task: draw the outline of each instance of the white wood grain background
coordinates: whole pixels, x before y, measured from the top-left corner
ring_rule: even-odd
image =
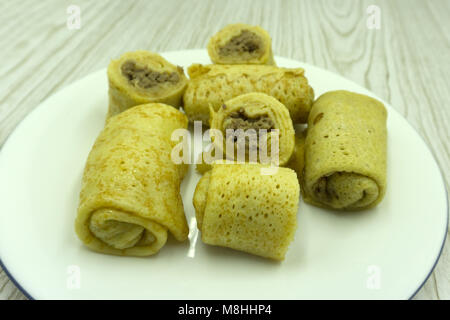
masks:
[[[303,61],[338,73],[369,89],[388,102],[407,118],[429,145],[441,168],[448,186],[450,179],[450,79],[450,21],[450,0],[335,1],[329,0],[292,1],[242,0],[223,1],[191,0],[131,1],[29,0],[15,1],[0,0],[0,62],[0,147],[19,122],[42,101],[60,89],[98,69],[106,67],[110,59],[126,51],[145,49],[159,52],[189,48],[204,48],[210,36],[226,24],[237,21],[260,25],[272,35],[275,54]],[[415,299],[450,299],[450,247],[448,238],[440,260],[432,275],[417,295]],[[10,281],[4,271],[0,270],[0,299],[26,299]],[[381,29],[372,31],[366,27],[367,7],[373,4],[381,8]],[[81,29],[68,30],[66,8],[71,4],[81,7]]]

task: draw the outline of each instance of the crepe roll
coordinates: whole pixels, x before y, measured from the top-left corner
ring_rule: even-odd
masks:
[[[297,224],[297,214],[299,198],[299,185],[295,172],[287,168],[279,168],[274,175],[261,175],[262,164],[222,164],[216,165],[201,178],[195,190],[193,202],[196,212],[197,225],[201,233],[202,241],[207,244],[231,248],[267,258],[278,260],[283,260],[290,244],[293,239]]]
[[[343,210],[359,210],[374,207],[382,200],[386,189],[386,160],[387,130],[386,126],[387,112],[382,103],[368,96],[346,91],[332,91],[324,94],[317,99],[312,108],[308,121],[308,129],[305,144],[304,193],[305,201],[318,206]]]
[[[258,26],[253,26],[240,23],[228,25],[222,29],[211,38],[208,44],[208,52],[211,59],[215,64],[260,64],[275,65],[273,57],[271,39],[267,31]]]
[[[187,79],[182,68],[178,66],[173,65],[158,54],[146,51],[136,51],[123,54],[119,59],[111,61],[107,71],[109,86],[109,103],[108,118],[137,105],[155,102],[156,103],[163,103],[177,107],[181,106],[182,96],[187,84]]]
[[[271,156],[278,157],[278,164],[283,165],[289,160],[294,149],[294,139],[295,133],[288,109],[280,102],[274,98],[264,93],[248,93],[226,101],[217,111],[211,110],[211,129],[216,129],[222,132],[223,138],[218,143],[212,134],[212,140],[222,152],[226,158],[232,160],[237,159],[238,147],[245,151],[246,158],[241,160],[248,161],[251,153],[255,156],[253,162],[259,161],[264,163],[264,158],[262,162],[260,157],[263,153],[268,160]],[[271,133],[276,133],[278,136],[278,141],[271,146]],[[233,146],[233,148],[227,147],[227,144]],[[265,142],[260,144],[263,138]]]
[[[194,64],[189,67],[188,72],[190,80],[183,98],[185,111],[190,121],[201,120],[205,125],[209,125],[210,106],[217,112],[224,102],[245,93],[258,92],[272,96],[286,106],[294,123],[302,123],[306,122],[314,97],[313,89],[309,85],[302,68],[291,69],[265,65],[206,65]]]
[[[155,254],[165,245],[169,231],[178,241],[184,241],[189,233],[180,193],[180,186],[185,170],[182,165],[176,165],[171,159],[171,151],[175,144],[170,138],[172,131],[181,128],[187,128],[188,121],[183,113],[168,105],[153,103],[134,107],[109,119],[90,152],[84,170],[75,229],[78,236],[84,244],[94,251],[109,254],[129,256],[146,256]]]

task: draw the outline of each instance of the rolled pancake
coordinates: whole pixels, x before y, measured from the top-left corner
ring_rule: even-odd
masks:
[[[226,247],[277,260],[283,260],[290,244],[293,239],[297,224],[297,214],[299,198],[299,185],[294,171],[287,168],[279,168],[274,175],[261,175],[262,164],[217,164],[201,178],[195,190],[193,202],[196,211],[197,225],[202,234],[202,240],[207,244]]]
[[[253,26],[240,23],[227,25],[213,36],[208,43],[208,52],[211,59],[215,64],[260,64],[275,65],[273,57],[271,39],[267,31],[258,26]]]
[[[300,68],[295,69],[281,68],[265,65],[206,65],[194,64],[187,69],[190,79],[183,98],[185,111],[190,121],[201,120],[205,125],[209,125],[210,106],[217,112],[225,101],[246,93],[259,92],[272,96],[286,106],[294,123],[301,123],[306,122],[314,97],[314,93],[304,74],[304,70]]]
[[[105,127],[98,137],[87,159],[83,177],[77,217],[75,223],[76,233],[83,243],[93,250],[109,254],[132,256],[145,256],[155,254],[165,244],[168,230],[179,241],[185,240],[189,234],[180,193],[180,184],[186,170],[186,165],[176,165],[171,159],[171,151],[175,143],[170,138],[172,131],[179,128],[187,128],[187,119],[184,114],[170,106],[162,104],[148,104],[134,107],[108,120]]]
[[[305,201],[318,206],[344,210],[358,210],[370,208],[376,206],[383,198],[386,188],[387,111],[382,103],[370,97],[346,91],[334,91],[326,93],[319,97],[313,105],[308,121],[308,128],[305,145],[304,189],[304,197]]]
[[[212,135],[212,140],[222,152],[225,158],[232,160],[236,159],[237,149],[237,145],[245,149],[246,157],[245,161],[248,161],[249,152],[253,151],[259,157],[254,160],[260,162],[259,155],[264,154],[271,158],[271,136],[269,133],[273,130],[277,130],[278,134],[278,146],[276,146],[278,155],[278,164],[283,165],[289,160],[294,149],[294,137],[295,133],[288,109],[280,102],[274,98],[264,93],[248,93],[226,101],[217,112],[211,111],[211,129],[216,129],[221,131],[223,135],[222,143],[217,143]],[[261,151],[260,147],[264,148],[266,144],[260,145],[259,142],[260,138],[267,140],[267,150]],[[234,139],[236,142],[230,141],[234,148],[226,148],[227,140]],[[227,131],[232,132],[233,129],[236,135],[226,135]],[[250,142],[253,139],[256,145],[252,146]]]
[[[182,68],[172,64],[156,53],[145,51],[137,51],[124,53],[119,59],[111,61],[107,71],[109,86],[109,104],[108,117],[115,115],[137,105],[155,102],[171,105],[177,107],[181,106],[182,96],[187,84],[187,79]]]

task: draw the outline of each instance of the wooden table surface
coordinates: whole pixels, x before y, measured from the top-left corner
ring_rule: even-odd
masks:
[[[185,0],[135,1],[82,1],[76,0],[12,1],[0,0],[0,43],[0,147],[20,121],[46,98],[72,82],[108,65],[110,59],[126,51],[145,49],[158,52],[191,48],[204,48],[212,34],[228,23],[241,22],[260,25],[272,34],[274,54],[306,62],[335,72],[369,89],[396,108],[414,127],[429,145],[445,177],[447,188],[450,180],[450,132],[447,126],[450,122],[450,20],[450,0],[336,1],[327,0],[257,1],[236,0],[230,1]],[[447,236],[447,243],[435,270],[424,286],[416,295],[415,299],[450,299],[450,244]],[[26,299],[23,295],[0,268],[0,299]],[[75,25],[66,11],[71,4],[79,6],[81,17],[79,29],[69,29]],[[378,11],[381,23],[378,30],[375,25]]]

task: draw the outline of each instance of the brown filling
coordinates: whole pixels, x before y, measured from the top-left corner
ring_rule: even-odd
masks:
[[[321,177],[318,181],[315,187],[315,192],[317,197],[322,201],[327,202],[331,201],[333,194],[328,185],[328,177]],[[337,194],[335,196],[338,198]]]
[[[231,113],[228,118],[224,122],[224,129],[231,129],[235,130],[239,129],[246,130],[251,129],[255,129],[258,134],[258,130],[263,129],[269,130],[274,129],[274,124],[272,120],[266,115],[253,118],[249,118],[245,113],[244,109],[242,107],[239,111]]]
[[[254,150],[259,148],[260,135],[266,135],[262,132],[260,132],[261,128],[267,130],[267,134],[271,130],[275,128],[273,121],[266,115],[251,118],[246,115],[244,110],[242,107],[239,111],[231,113],[224,121],[223,128],[226,134],[226,129],[236,130],[231,134],[227,134],[226,138],[227,141],[231,140],[235,143],[244,143],[246,153],[250,150]],[[269,137],[267,137],[267,143],[269,143]],[[252,129],[255,131],[246,131]]]
[[[178,82],[180,78],[177,72],[168,73],[170,72],[159,72],[153,71],[145,67],[140,66],[136,64],[136,62],[129,60],[124,63],[121,67],[122,74],[127,78],[129,82],[142,88],[147,89],[159,85],[159,84],[168,82],[174,84]]]
[[[360,175],[356,173],[335,172],[327,176],[321,177],[313,187],[314,193],[317,200],[334,208],[357,208],[367,206],[378,198],[378,188],[375,182],[369,178]]]
[[[239,35],[232,38],[225,46],[221,47],[219,51],[220,55],[225,56],[236,54],[249,53],[254,55],[258,54],[261,48],[261,39],[254,33],[247,30],[243,30]]]

